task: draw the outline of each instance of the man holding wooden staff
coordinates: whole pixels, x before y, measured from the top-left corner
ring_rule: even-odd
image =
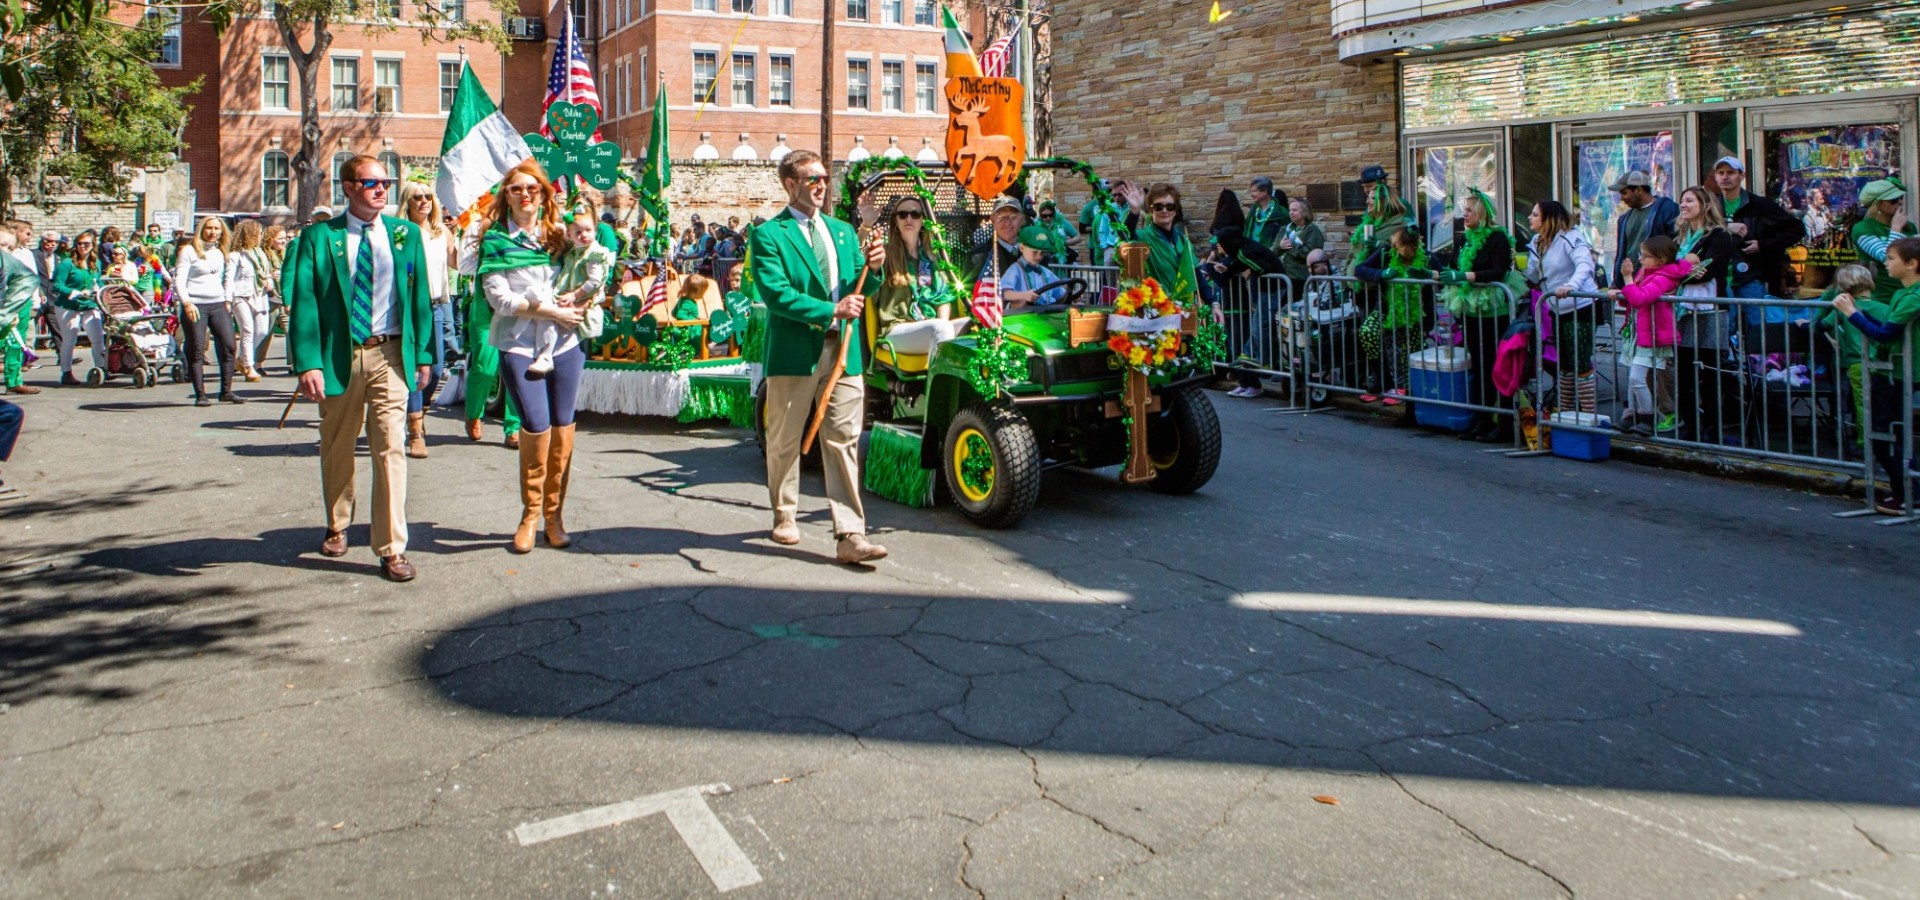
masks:
[[[838,561],[847,564],[867,563],[886,557],[887,550],[867,540],[857,455],[864,414],[863,357],[858,325],[870,280],[877,287],[885,247],[876,241],[862,248],[854,227],[824,212],[829,172],[817,153],[800,149],[784,157],[777,171],[791,202],[787,209],[751,233],[751,253],[756,294],[769,312],[765,346],[767,463],[769,493],[775,516],[771,539],[786,546],[800,543],[797,521],[800,461],[816,401],[825,405],[818,427]]]

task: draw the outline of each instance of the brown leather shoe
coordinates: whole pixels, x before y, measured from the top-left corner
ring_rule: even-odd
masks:
[[[466,420],[466,433],[470,440],[476,442],[483,440],[483,424],[481,419],[474,418]]]
[[[569,547],[572,541],[564,526],[563,513],[574,447],[575,425],[554,425],[549,432],[550,437],[543,495],[543,516],[545,523],[544,534],[548,545],[559,550]]]
[[[854,533],[842,537],[838,544],[836,557],[839,562],[845,564],[862,564],[885,558],[889,554],[885,547],[869,542],[864,534]]]
[[[9,389],[8,393],[19,395],[32,395],[42,393],[41,389],[33,386],[22,384]]]
[[[780,545],[796,545],[801,541],[800,533],[796,523],[793,519],[782,516],[778,516],[770,534],[770,539]]]
[[[320,547],[320,553],[324,556],[334,558],[343,557],[348,551],[348,542],[344,531],[333,531],[329,530],[326,534]]]
[[[380,558],[381,573],[387,580],[402,583],[414,580],[417,574],[416,570],[403,554],[397,554],[393,556]]]
[[[505,435],[503,442],[504,446],[508,449],[518,449],[521,444],[519,431]]]

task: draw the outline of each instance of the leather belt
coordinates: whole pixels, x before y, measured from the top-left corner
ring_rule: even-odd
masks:
[[[398,340],[400,336],[396,334],[385,334],[371,337],[357,346],[363,349],[370,349],[378,347],[388,342]]]

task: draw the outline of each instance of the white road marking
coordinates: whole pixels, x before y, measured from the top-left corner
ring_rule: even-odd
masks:
[[[521,846],[528,846],[654,815],[664,813],[715,886],[722,893],[761,882],[761,875],[705,801],[704,796],[730,794],[731,788],[725,784],[710,784],[673,790],[516,827],[514,834]]]
[[[1702,631],[1777,637],[1801,637],[1801,630],[1790,624],[1772,620],[1658,612],[1648,610],[1502,604],[1473,601],[1452,601],[1297,593],[1257,592],[1235,595],[1230,602],[1240,608],[1284,612],[1425,617],[1469,618],[1565,624]]]

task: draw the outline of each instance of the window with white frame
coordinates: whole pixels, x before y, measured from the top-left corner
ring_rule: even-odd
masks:
[[[870,110],[870,61],[863,59],[849,59],[847,63],[847,109]]]
[[[711,12],[717,10],[716,0],[693,0],[693,9],[696,11],[706,11]]]
[[[915,67],[917,112],[924,113],[934,112],[938,101],[937,76],[937,64],[930,62],[917,62]]]
[[[731,61],[733,73],[732,82],[732,105],[751,107],[756,105],[757,79],[756,55],[752,53],[734,53]]]
[[[269,150],[263,155],[261,165],[261,210],[290,207],[290,159],[285,152],[278,150]]]
[[[790,108],[793,106],[794,56],[782,54],[769,54],[770,77],[769,92],[769,106]]]
[[[869,17],[868,8],[868,0],[847,0],[846,16],[849,20],[860,21],[867,21]]]
[[[402,161],[396,151],[386,150],[377,154],[377,158],[385,169],[389,178],[400,180],[405,178]],[[389,202],[391,204],[397,201],[399,190],[391,190]]]
[[[157,23],[162,33],[161,41],[152,60],[153,64],[165,66],[179,66],[181,62],[181,12],[177,7],[148,6],[143,17],[150,23]]]
[[[449,112],[454,106],[461,77],[461,63],[457,61],[440,61],[439,66],[439,106],[442,113]]]
[[[401,5],[400,0],[376,0],[376,13],[378,17],[386,19],[399,19],[401,12]]]
[[[793,0],[769,0],[769,13],[774,16],[787,17],[794,16]]]
[[[445,0],[439,6],[443,19],[448,22],[457,23],[465,21],[465,0]]]
[[[354,57],[332,57],[330,61],[331,83],[330,100],[332,109],[336,111],[353,111],[359,109],[358,81],[359,59]]]
[[[734,13],[739,14],[751,14],[755,12],[755,0],[731,0],[731,8]]]
[[[647,100],[649,84],[648,71],[649,56],[644,50],[640,57],[637,75],[638,87],[637,96],[639,108],[643,110],[647,108]]]
[[[883,111],[899,112],[904,110],[904,62],[900,61],[883,60],[881,88]]]
[[[262,56],[262,83],[261,108],[271,110],[285,110],[290,108],[290,56],[280,53],[267,53]]]
[[[693,93],[692,100],[697,103],[703,101],[713,90],[717,75],[717,51],[695,50],[693,54]]]
[[[375,59],[375,111],[383,113],[397,113],[401,111],[401,101],[400,84],[402,61],[398,59]]]
[[[333,155],[329,169],[332,184],[331,203],[337,214],[343,213],[346,202],[344,190],[345,181],[341,174],[343,165],[356,155],[349,151],[339,151]]]
[[[882,24],[898,25],[903,23],[903,0],[881,0]]]
[[[931,0],[914,0],[914,24],[922,26],[932,26],[936,24],[935,3]]]

